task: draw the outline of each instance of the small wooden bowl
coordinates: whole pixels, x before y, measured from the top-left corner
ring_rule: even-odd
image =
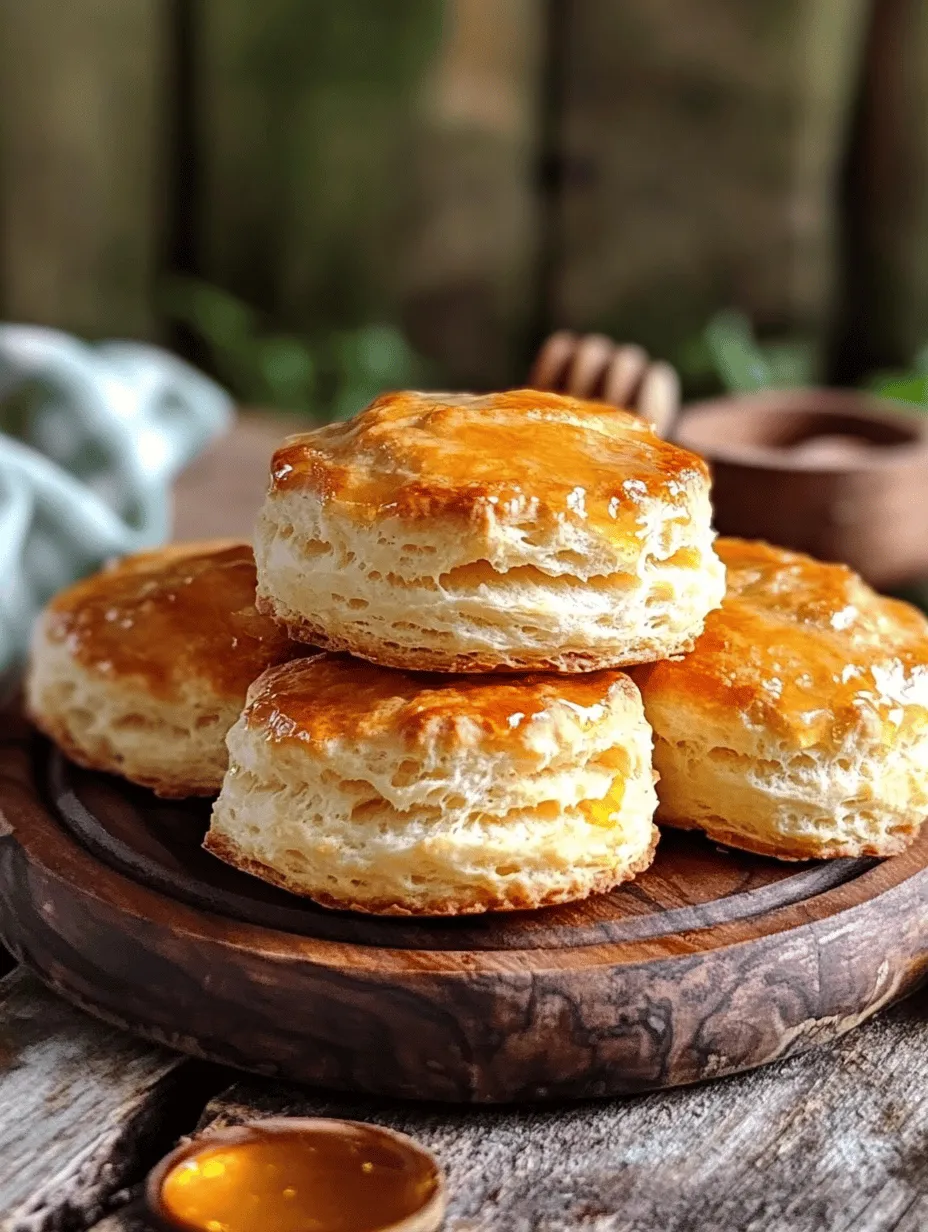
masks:
[[[679,421],[673,438],[682,445],[704,456],[713,467],[715,523],[720,533],[767,540],[827,560],[846,562],[875,586],[894,586],[928,574],[928,416],[902,411],[895,404],[853,391],[796,389],[723,398],[691,405]]]

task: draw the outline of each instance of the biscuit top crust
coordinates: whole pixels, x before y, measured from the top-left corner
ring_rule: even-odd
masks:
[[[300,653],[273,621],[255,609],[256,572],[252,550],[248,544],[225,540],[174,545],[132,556],[58,593],[46,609],[45,634],[53,641],[66,641],[73,657],[85,667],[117,680],[131,677],[156,696],[165,699],[180,697],[187,683],[209,687],[218,697],[244,697],[248,685],[266,668]]]
[[[610,538],[636,534],[643,505],[659,500],[685,512],[694,495],[709,489],[708,469],[701,458],[660,439],[645,420],[609,405],[530,390],[485,395],[400,392],[383,395],[350,421],[333,424],[288,439],[276,452],[271,463],[271,493],[308,489],[362,523],[392,516],[418,521],[440,516],[467,522],[533,522],[545,525],[568,519]]]
[[[728,725],[737,714],[749,725],[765,725],[804,749],[824,741],[840,742],[849,732],[865,727],[890,743],[901,727],[928,723],[928,621],[922,613],[904,602],[879,596],[846,566],[819,562],[805,555],[758,542],[719,537],[714,547],[727,568],[727,592],[720,609],[710,613],[694,650],[680,661],[660,663],[633,671],[647,702],[697,701],[709,722]]]
[[[574,676],[535,673],[517,677],[494,675],[457,676],[386,669],[341,655],[321,654],[269,669],[250,688],[244,716],[247,727],[262,731],[271,742],[299,741],[319,748],[333,741],[386,741],[411,751],[432,748],[449,751],[465,747],[504,751],[536,748],[545,731],[565,724],[584,732],[622,708],[643,722],[638,692],[626,674],[608,670]]]

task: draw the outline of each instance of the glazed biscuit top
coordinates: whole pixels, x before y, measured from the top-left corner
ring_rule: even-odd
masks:
[[[749,724],[766,725],[806,749],[822,741],[840,742],[848,732],[873,723],[888,743],[903,725],[928,724],[928,619],[905,602],[879,596],[846,566],[822,563],[804,555],[757,542],[720,537],[714,547],[727,568],[727,592],[720,609],[711,613],[693,651],[680,660],[636,669],[633,673],[648,702],[698,701],[708,720],[727,724],[736,713]]]
[[[81,665],[115,679],[135,678],[157,698],[177,696],[187,681],[209,688],[220,697],[243,697],[248,685],[266,668],[300,653],[272,620],[255,609],[256,571],[251,547],[240,542],[218,541],[175,545],[132,556],[62,591],[47,607],[45,619],[48,638],[67,642],[70,652]]]
[[[529,519],[543,523],[567,519],[612,538],[635,533],[642,505],[657,499],[684,510],[693,493],[708,488],[708,471],[702,459],[659,438],[646,420],[603,404],[528,389],[490,395],[399,393],[384,394],[355,418],[288,439],[272,458],[271,493],[309,490],[325,501],[336,501],[347,514],[364,523],[392,515],[416,521],[437,516],[517,522]]]
[[[510,749],[531,747],[539,729],[563,723],[582,729],[596,725],[615,707],[638,703],[637,691],[627,675],[608,670],[582,675],[527,674],[517,677],[497,675],[456,676],[386,669],[341,655],[321,654],[269,669],[250,689],[244,716],[247,727],[261,730],[273,742],[299,741],[320,747],[331,741],[375,741],[382,738],[412,750],[423,746]]]

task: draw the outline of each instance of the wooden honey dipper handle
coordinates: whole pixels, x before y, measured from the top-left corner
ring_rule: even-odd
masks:
[[[528,380],[531,388],[568,394],[581,398],[597,399],[634,411],[651,422],[660,436],[666,437],[670,433],[680,407],[680,381],[675,369],[665,361],[652,361],[642,348],[633,344],[619,345],[604,335],[594,334],[583,336],[564,330],[552,334],[541,348],[532,366]]]

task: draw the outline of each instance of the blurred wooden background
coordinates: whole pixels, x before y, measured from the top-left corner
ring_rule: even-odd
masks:
[[[412,0],[0,0],[0,316],[61,326],[90,337],[124,335],[173,340],[159,294],[167,274],[188,272],[241,297],[277,328],[299,333],[383,321],[395,323],[449,384],[484,388],[518,381],[539,335],[553,325],[603,329],[674,358],[719,307],[740,306],[764,329],[802,334],[820,346],[834,378],[852,379],[870,367],[907,360],[928,338],[928,0]]]

